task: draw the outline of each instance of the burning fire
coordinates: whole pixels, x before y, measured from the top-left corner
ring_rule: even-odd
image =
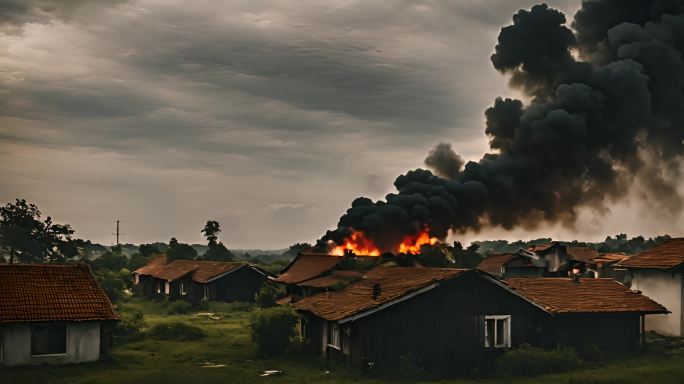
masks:
[[[364,231],[354,231],[350,238],[346,240],[344,244],[335,246],[330,253],[333,255],[343,256],[346,251],[351,251],[357,255],[380,256],[382,252],[372,241],[366,237]],[[422,245],[428,244],[433,245],[438,244],[438,239],[430,236],[427,228],[416,235],[411,235],[405,236],[400,244],[393,251],[406,254],[418,254]]]

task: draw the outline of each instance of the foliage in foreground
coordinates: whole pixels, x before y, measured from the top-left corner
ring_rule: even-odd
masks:
[[[143,313],[138,310],[134,311],[125,311],[119,313],[120,321],[115,325],[114,332],[115,335],[121,337],[127,337],[139,335],[145,325]]]
[[[171,322],[166,322],[157,324],[150,328],[145,334],[152,339],[157,340],[165,340],[188,341],[201,339],[206,336],[206,332],[200,328],[180,321],[175,321]]]
[[[273,356],[284,352],[291,346],[293,338],[295,334],[295,327],[298,317],[292,308],[283,306],[265,309],[253,313],[250,317],[251,340],[256,344],[256,350],[259,355],[264,356]]]
[[[562,348],[550,350],[527,346],[523,346],[507,352],[497,359],[497,372],[502,375],[514,377],[525,376],[534,376],[549,373],[558,373],[573,370],[579,367],[581,362],[573,348]]]

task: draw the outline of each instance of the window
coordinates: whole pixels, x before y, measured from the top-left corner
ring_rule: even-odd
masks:
[[[181,296],[182,295],[186,295],[188,294],[188,290],[187,283],[186,281],[182,281],[180,285]]]
[[[337,323],[329,323],[328,330],[328,345],[332,347],[337,349],[341,349],[340,331],[339,326]]]
[[[204,287],[204,293],[203,298],[206,300],[210,299],[209,298],[209,287],[210,286],[206,285]]]
[[[136,285],[139,284],[139,275],[136,273],[134,273],[133,276],[134,280],[134,284]]]
[[[62,324],[53,324],[49,325],[31,326],[31,355],[47,355],[66,354],[66,325]]]
[[[170,293],[170,284],[167,280],[164,284],[164,291],[166,295],[169,295]]]
[[[485,316],[485,347],[492,348],[505,348],[511,346],[511,315],[497,315],[495,316]]]
[[[157,282],[156,289],[157,294],[160,294],[161,292],[161,283],[159,282]]]

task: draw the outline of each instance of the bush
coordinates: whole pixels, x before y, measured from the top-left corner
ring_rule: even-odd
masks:
[[[277,299],[278,291],[276,287],[272,284],[265,283],[261,287],[257,295],[256,300],[257,305],[263,308],[270,307],[274,306]]]
[[[146,335],[155,340],[173,340],[182,341],[197,340],[206,336],[206,332],[201,329],[183,322],[169,322],[157,324],[149,329],[146,333]]]
[[[167,307],[167,312],[169,315],[178,314],[186,314],[192,311],[193,307],[191,303],[182,300],[178,300],[170,303]]]
[[[114,327],[114,333],[116,336],[123,337],[135,336],[139,334],[144,326],[145,326],[143,314],[142,312],[135,310],[137,311],[126,312],[122,312],[119,314],[120,320]]]
[[[580,364],[580,360],[574,350],[570,348],[562,348],[549,350],[527,346],[522,346],[517,349],[509,351],[497,359],[497,369],[498,373],[508,376],[531,376],[548,373],[554,373],[568,371],[577,368]]]
[[[294,328],[298,318],[297,314],[289,307],[284,306],[265,309],[252,314],[250,318],[251,337],[256,346],[257,353],[261,356],[265,356],[274,355],[285,352],[290,346],[295,333]]]

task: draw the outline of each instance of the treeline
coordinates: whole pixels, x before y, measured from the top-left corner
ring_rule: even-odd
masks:
[[[609,236],[602,242],[584,242],[575,240],[571,241],[559,241],[559,243],[569,246],[588,247],[593,249],[600,253],[623,253],[629,255],[636,254],[662,243],[670,239],[670,235],[664,235],[648,238],[639,235],[628,239],[627,234],[619,234],[614,237]],[[476,241],[472,243],[478,245],[480,254],[501,253],[509,253],[516,252],[522,249],[526,249],[534,245],[546,244],[554,241],[550,238],[541,238],[524,242],[520,240],[512,242],[500,240]]]

